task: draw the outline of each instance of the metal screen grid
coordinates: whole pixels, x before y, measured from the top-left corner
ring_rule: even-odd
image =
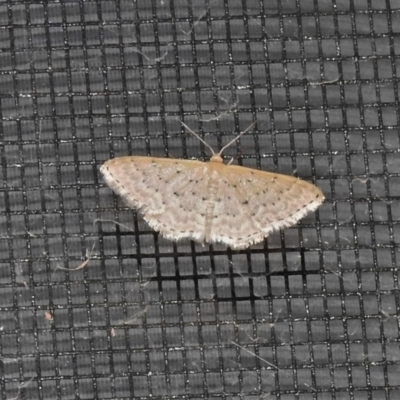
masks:
[[[142,398],[326,400],[400,399],[399,301],[397,267],[400,207],[397,65],[400,26],[398,1],[325,0],[129,1],[0,2],[0,172],[0,399],[121,399]],[[157,235],[104,185],[97,168],[108,158],[128,154],[208,159],[208,151],[197,139],[185,133],[180,121],[185,122],[217,150],[256,119],[257,126],[224,154],[242,165],[297,175],[319,185],[328,199],[319,210],[303,219],[299,225],[270,236],[265,243],[237,253],[220,246],[205,247],[188,242],[174,244]]]

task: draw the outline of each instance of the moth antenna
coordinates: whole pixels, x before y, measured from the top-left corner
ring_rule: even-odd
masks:
[[[215,153],[211,146],[206,142],[197,134],[187,126],[184,122],[180,121],[183,126],[191,133],[197,138],[207,147],[211,150],[213,156]]]
[[[218,154],[219,155],[221,156],[224,150],[234,143],[235,142],[243,135],[249,131],[257,122],[257,120],[255,120],[250,126],[240,133],[232,140],[221,149]]]

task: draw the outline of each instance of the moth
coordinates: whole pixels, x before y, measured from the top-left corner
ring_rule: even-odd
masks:
[[[128,206],[139,210],[150,227],[166,238],[175,241],[189,239],[204,244],[222,243],[234,249],[244,249],[263,240],[272,232],[295,224],[308,213],[317,209],[325,199],[321,190],[312,184],[292,176],[234,165],[224,164],[222,156],[222,152],[252,127],[249,127],[226,145],[217,153],[197,134],[189,130],[212,151],[212,156],[208,162],[189,160],[136,156],[119,157],[107,161],[102,165],[100,170],[107,184],[114,192],[122,197]]]

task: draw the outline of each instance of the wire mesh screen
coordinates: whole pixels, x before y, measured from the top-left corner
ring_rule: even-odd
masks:
[[[0,399],[245,399],[322,400],[400,399],[399,296],[398,276],[400,200],[398,57],[400,53],[400,1],[394,0],[208,0],[0,1]],[[188,241],[173,243],[156,234],[105,185],[98,168],[108,158],[124,155],[209,159],[209,150],[181,127],[183,121],[217,150],[256,120],[256,126],[223,154],[240,165],[294,175],[319,185],[326,197],[325,203],[295,226],[270,235],[265,242],[242,251],[233,251],[221,245],[204,246]]]

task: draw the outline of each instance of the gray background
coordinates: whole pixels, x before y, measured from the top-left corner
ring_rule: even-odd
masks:
[[[6,1],[0,1],[0,399],[165,399],[394,400],[400,398],[399,300],[398,279],[400,192],[398,71],[400,50],[400,0],[242,0]],[[317,184],[328,198],[319,210],[303,219],[299,225],[274,234],[264,243],[236,253],[223,246],[204,247],[188,242],[175,244],[160,237],[106,188],[98,167],[110,157],[132,154],[208,159],[210,152],[180,125],[183,120],[217,150],[257,119],[255,129],[226,151],[239,164],[296,175]]]

